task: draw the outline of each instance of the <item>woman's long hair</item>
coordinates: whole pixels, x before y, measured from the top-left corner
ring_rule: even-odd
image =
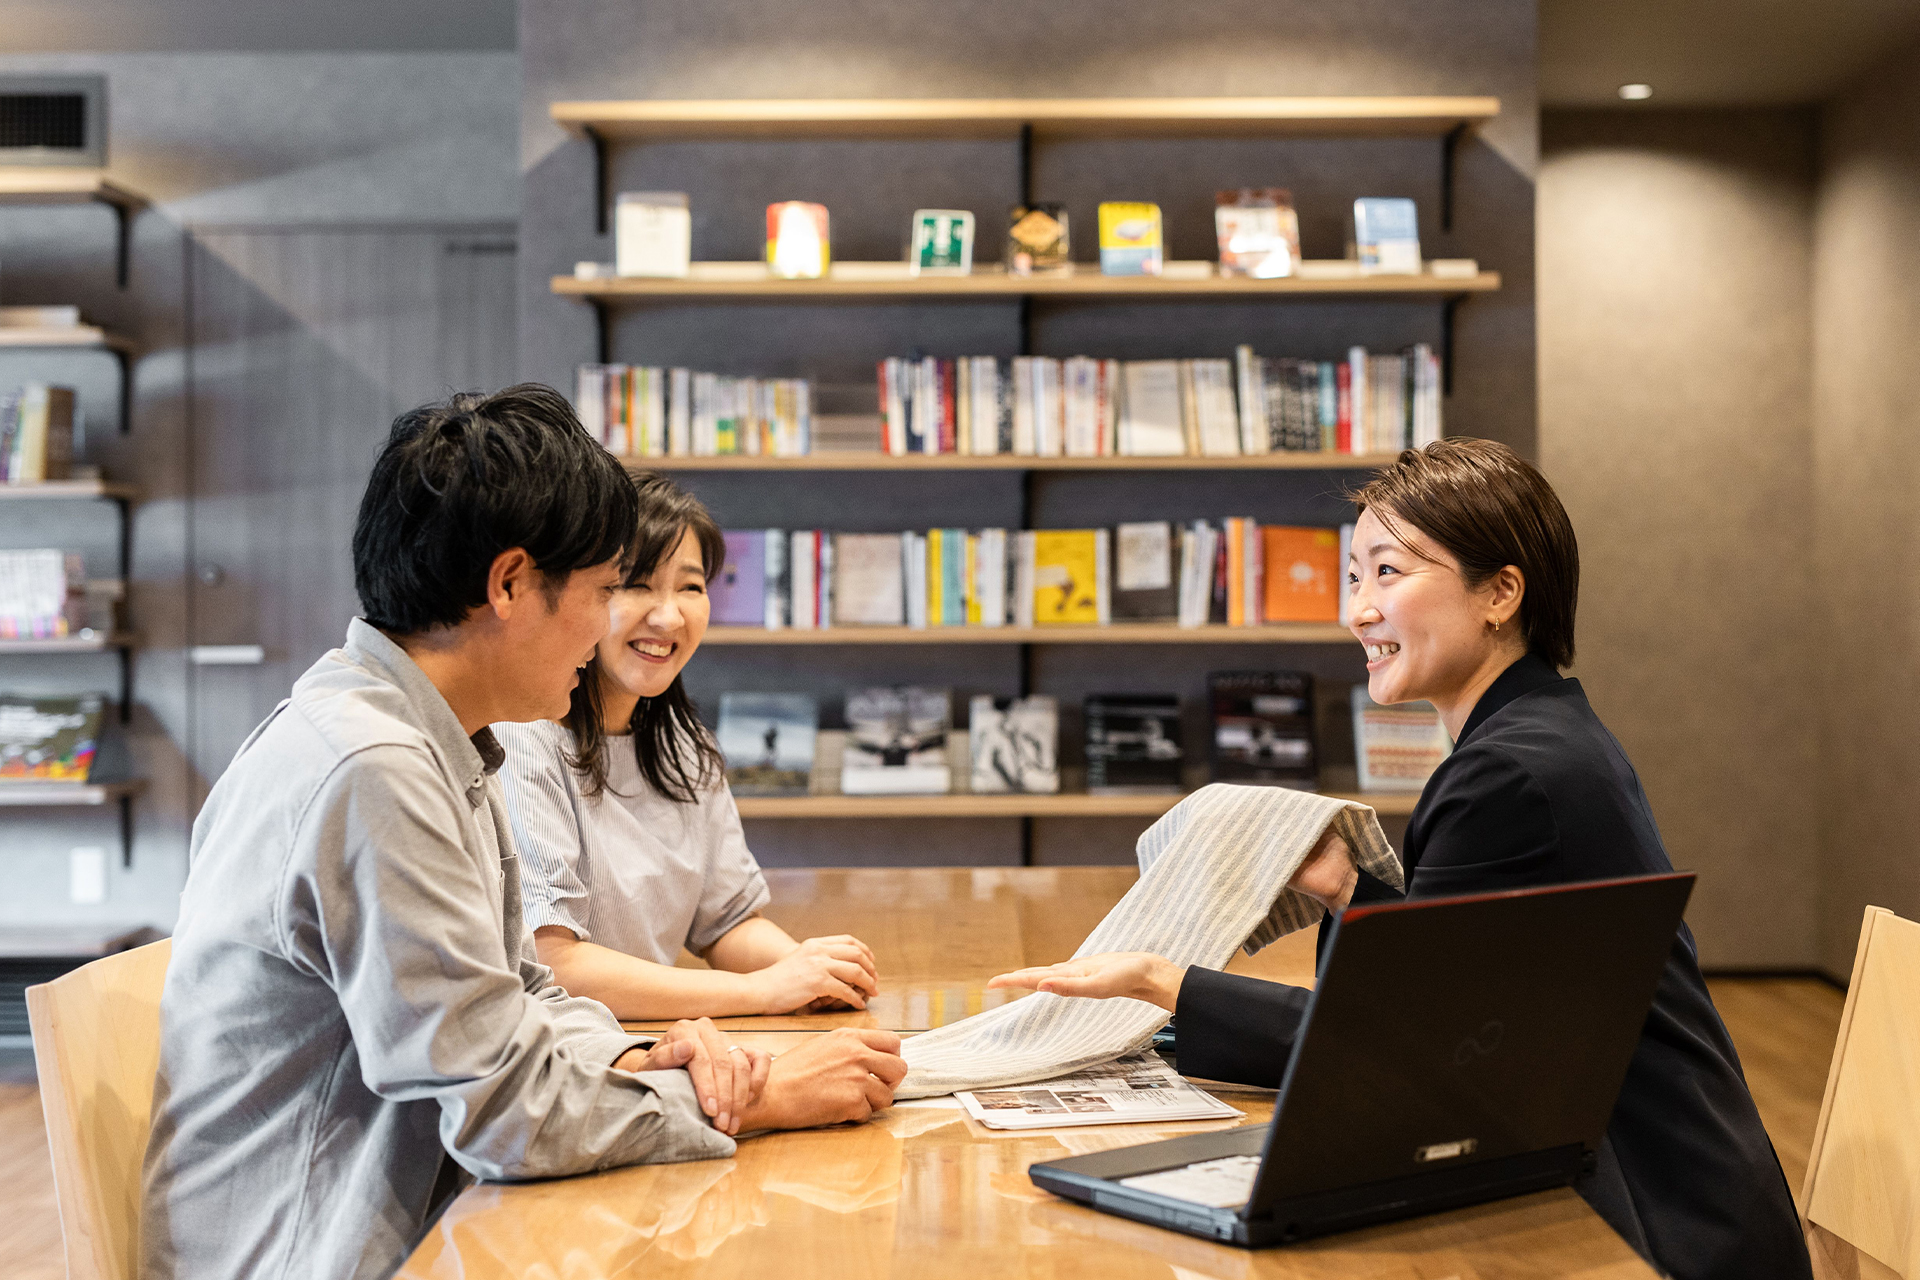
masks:
[[[565,724],[574,737],[571,763],[584,777],[584,792],[591,797],[607,789],[607,737],[631,732],[640,776],[657,792],[675,802],[692,803],[724,774],[724,759],[700,719],[679,675],[660,696],[640,699],[628,726],[607,725],[601,695],[602,668],[596,651],[573,691]],[[725,542],[721,531],[703,504],[663,475],[645,472],[635,477],[640,509],[635,557],[621,586],[630,588],[645,584],[691,530],[699,542],[705,579],[710,583],[725,565]]]

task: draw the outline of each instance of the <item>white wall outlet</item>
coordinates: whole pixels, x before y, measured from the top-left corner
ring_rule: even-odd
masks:
[[[107,872],[106,851],[99,847],[73,847],[70,852],[70,899],[75,904],[98,904],[105,902]]]

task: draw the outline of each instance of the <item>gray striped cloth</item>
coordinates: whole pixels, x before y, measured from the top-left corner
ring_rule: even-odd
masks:
[[[1154,952],[1179,965],[1221,969],[1241,945],[1251,954],[1283,936],[1321,920],[1322,906],[1285,886],[1329,826],[1345,839],[1362,869],[1399,888],[1402,870],[1370,807],[1287,789],[1214,784],[1185,798],[1141,836],[1135,848],[1142,876],[1080,946],[1074,957],[1113,952]],[[1038,993],[905,1040],[903,1053],[910,1070],[894,1096],[905,1099],[1013,1085],[1060,1076],[1139,1050],[1170,1016],[1155,1004],[1129,999],[1102,1000]]]

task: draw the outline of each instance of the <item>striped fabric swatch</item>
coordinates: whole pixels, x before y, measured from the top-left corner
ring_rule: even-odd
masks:
[[[1185,798],[1143,834],[1136,845],[1141,878],[1084,941],[1074,958],[1110,952],[1152,951],[1179,965],[1220,969],[1242,945],[1250,954],[1288,933],[1320,921],[1321,905],[1285,886],[1330,826],[1347,842],[1361,868],[1394,887],[1403,885],[1401,867],[1371,808],[1326,796],[1278,788],[1214,784]],[[1155,1004],[1129,999],[1102,1000],[1037,993],[906,1040],[902,1051],[910,1070],[894,1096],[905,1100],[969,1089],[1005,1087],[1064,1075],[1142,1048],[1170,1016]]]

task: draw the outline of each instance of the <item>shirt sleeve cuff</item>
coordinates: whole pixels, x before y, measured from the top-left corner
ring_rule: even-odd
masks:
[[[1365,903],[1402,901],[1407,895],[1401,890],[1396,889],[1375,877],[1363,869],[1356,868],[1358,877],[1349,906]]]
[[[1308,990],[1191,965],[1182,983],[1175,1008],[1177,1066],[1184,1075],[1277,1088],[1310,997]]]
[[[578,917],[581,913],[575,913],[567,902],[530,899],[525,902],[523,910],[527,928],[530,933],[541,927],[556,926],[568,929],[579,941],[591,941],[591,935],[584,921]]]
[[[634,1077],[653,1091],[660,1101],[662,1125],[660,1141],[649,1153],[643,1163],[663,1163],[732,1157],[737,1150],[734,1139],[714,1128],[700,1106],[690,1078],[684,1070],[636,1072]]]

